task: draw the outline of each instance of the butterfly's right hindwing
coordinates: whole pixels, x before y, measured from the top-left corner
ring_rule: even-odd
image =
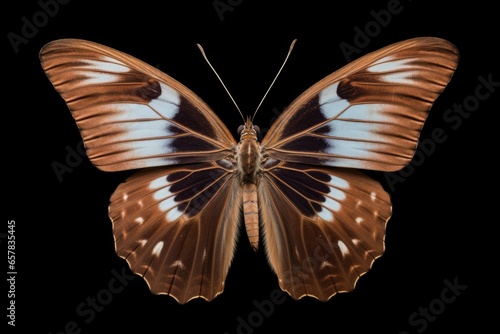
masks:
[[[325,301],[332,297],[335,293],[350,291],[354,288],[358,278],[370,269],[374,260],[383,254],[386,223],[391,215],[391,205],[389,196],[380,184],[358,171],[348,169],[280,162],[266,168],[259,187],[259,200],[266,248],[269,260],[278,277],[280,287],[297,300],[307,295]]]

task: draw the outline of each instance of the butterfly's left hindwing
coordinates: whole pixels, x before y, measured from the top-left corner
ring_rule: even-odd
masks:
[[[204,102],[186,87],[157,69],[129,55],[99,44],[81,40],[64,39],[49,43],[39,52],[42,66],[51,82],[67,103],[81,132],[89,158],[100,170],[113,171],[176,164],[218,160],[226,157],[236,144],[230,133],[220,120]]]
[[[210,301],[223,291],[226,275],[231,262],[236,244],[241,204],[241,191],[233,172],[225,169],[215,163],[201,163],[181,166],[173,166],[149,169],[137,173],[119,186],[111,198],[109,213],[113,226],[117,253],[127,261],[133,271],[144,277],[153,293],[170,295],[182,304],[198,296]]]

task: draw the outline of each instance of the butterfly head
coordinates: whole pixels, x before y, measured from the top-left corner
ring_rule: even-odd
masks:
[[[254,139],[256,140],[258,135],[260,134],[260,129],[257,125],[253,125],[253,124],[250,117],[247,117],[245,124],[239,126],[237,131],[240,136],[240,140],[247,139]]]

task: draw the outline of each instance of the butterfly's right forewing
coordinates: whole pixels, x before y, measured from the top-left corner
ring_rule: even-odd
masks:
[[[432,105],[452,77],[458,62],[458,52],[455,46],[449,42],[438,38],[415,38],[390,45],[356,60],[321,80],[308,89],[293,102],[273,125],[262,142],[265,153],[274,159],[319,165],[386,171],[395,171],[404,167],[414,155],[421,130]]]

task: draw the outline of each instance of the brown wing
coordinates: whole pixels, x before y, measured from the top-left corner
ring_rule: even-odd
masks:
[[[403,168],[413,157],[422,126],[434,101],[445,87],[453,74],[458,62],[458,51],[450,42],[436,38],[416,38],[394,44],[369,54],[349,64],[315,84],[296,99],[275,122],[262,142],[265,155],[280,160],[341,167],[358,168],[385,171],[394,171]]]
[[[81,132],[89,158],[99,168],[106,171],[112,171],[175,164],[217,160],[226,157],[236,143],[225,126],[204,102],[190,90],[172,78],[153,67],[129,55],[99,44],[87,41],[71,39],[53,41],[42,48],[40,55],[42,66],[50,80],[69,106]]]
[[[319,167],[294,163],[270,161],[265,165],[265,172],[259,185],[259,199],[265,239],[265,245],[270,263],[278,277],[280,287],[296,299],[309,296],[325,301],[337,293],[352,290],[360,276],[369,270],[374,260],[383,254],[384,246],[385,225],[391,214],[390,198],[378,183],[358,171],[331,167]]]
[[[200,297],[210,301],[223,291],[225,278],[231,262],[236,244],[241,203],[241,193],[232,170],[228,170],[212,162],[150,169],[137,173],[119,186],[111,198],[109,214],[113,222],[116,252],[127,261],[134,272],[144,277],[153,293],[170,295],[180,303],[185,303],[194,298]]]

